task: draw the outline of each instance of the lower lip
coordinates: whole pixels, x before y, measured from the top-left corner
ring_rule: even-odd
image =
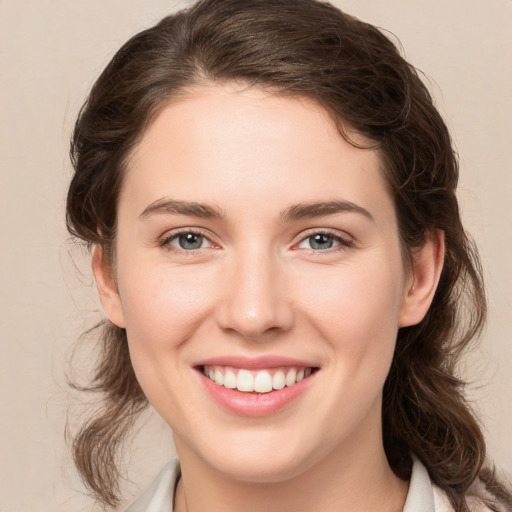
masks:
[[[230,411],[242,416],[259,417],[269,415],[279,412],[286,407],[308,389],[316,375],[316,372],[299,382],[291,386],[265,393],[259,394],[246,393],[233,389],[229,389],[222,386],[218,385],[209,378],[198,372],[204,386],[209,394],[222,406]]]

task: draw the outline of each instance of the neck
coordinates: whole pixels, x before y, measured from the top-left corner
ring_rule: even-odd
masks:
[[[218,472],[195,455],[177,444],[182,466],[182,477],[175,496],[175,512],[181,512],[233,512],[243,510],[247,512],[315,512],[319,510],[327,512],[378,510],[382,512],[401,512],[406,498],[408,484],[395,476],[389,466],[380,439],[378,443],[350,444],[360,448],[347,450],[340,447],[296,476],[278,482],[266,483],[245,482]]]

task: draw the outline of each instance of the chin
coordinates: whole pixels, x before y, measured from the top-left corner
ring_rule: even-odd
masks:
[[[213,452],[211,449],[199,454],[203,460],[211,469],[232,479],[250,483],[277,483],[292,479],[306,471],[317,462],[319,455],[318,448],[316,451],[305,443],[298,444],[289,438],[261,436],[257,439],[238,439],[234,438],[229,445],[215,445]]]
[[[309,466],[303,461],[296,460],[296,458],[270,457],[255,454],[252,456],[247,456],[247,454],[236,454],[236,456],[210,462],[215,465],[213,468],[231,479],[249,483],[267,484],[284,482],[297,476],[307,470]]]

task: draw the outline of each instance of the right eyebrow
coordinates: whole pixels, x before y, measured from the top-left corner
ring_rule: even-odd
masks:
[[[139,216],[140,219],[145,220],[156,214],[174,214],[183,215],[201,218],[207,218],[222,219],[224,215],[220,208],[206,204],[200,203],[162,198],[150,204]]]

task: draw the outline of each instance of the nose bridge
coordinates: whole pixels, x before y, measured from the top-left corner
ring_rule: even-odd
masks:
[[[244,337],[253,339],[271,331],[288,330],[293,322],[293,308],[283,285],[284,278],[278,256],[269,248],[263,247],[259,244],[252,243],[239,252],[233,254],[226,273],[227,284],[223,302],[220,307],[219,316],[220,325],[224,329],[235,331]]]

